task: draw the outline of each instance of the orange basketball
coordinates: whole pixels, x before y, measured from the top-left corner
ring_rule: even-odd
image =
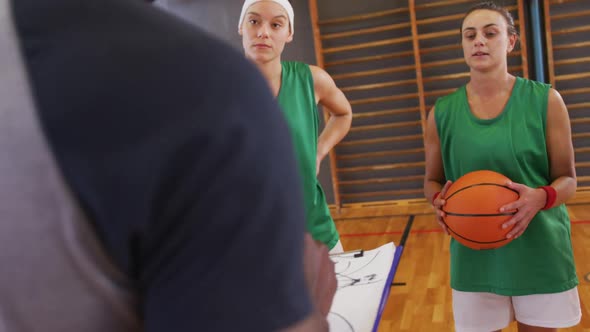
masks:
[[[504,205],[520,198],[517,192],[507,187],[506,183],[510,180],[502,174],[487,170],[481,170],[465,174],[451,185],[445,196],[446,203],[441,209],[447,214],[443,220],[453,237],[462,244],[473,249],[491,249],[500,247],[509,243],[513,239],[505,239],[511,228],[502,229],[502,224],[510,219],[517,211],[509,211],[502,213],[498,210]]]

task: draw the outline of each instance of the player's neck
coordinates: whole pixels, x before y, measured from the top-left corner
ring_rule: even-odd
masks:
[[[512,88],[515,77],[507,72],[506,70],[497,70],[499,71],[481,72],[472,72],[468,86],[470,93],[483,97],[491,97],[499,94],[503,92],[512,90]]]
[[[261,63],[257,63],[257,66],[269,85],[274,96],[276,97],[278,94],[280,89],[282,73],[282,67],[281,62],[279,57],[268,62]]]

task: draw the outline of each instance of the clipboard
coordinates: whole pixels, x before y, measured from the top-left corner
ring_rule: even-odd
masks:
[[[390,290],[390,286],[402,252],[391,242],[372,250],[356,250],[330,255],[335,264],[336,275],[338,282],[338,287],[328,318],[331,332],[369,332],[377,330]]]

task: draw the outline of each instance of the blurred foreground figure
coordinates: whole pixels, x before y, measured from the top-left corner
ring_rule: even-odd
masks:
[[[0,331],[92,332],[145,331],[324,331],[328,326],[319,309],[330,302],[334,292],[320,293],[315,289],[333,289],[334,272],[326,251],[309,239],[304,242],[305,218],[299,180],[287,127],[266,85],[256,69],[232,49],[158,9],[136,0],[77,1],[0,0],[0,187],[3,193],[0,202]]]

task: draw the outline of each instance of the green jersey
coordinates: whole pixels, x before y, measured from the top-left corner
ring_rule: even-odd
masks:
[[[453,182],[466,173],[477,170],[492,170],[505,175],[513,181],[534,188],[551,183],[549,160],[546,143],[546,126],[549,85],[517,77],[510,97],[502,113],[493,119],[480,119],[474,116],[469,107],[465,85],[451,94],[438,100],[435,105],[435,118],[440,141],[445,177]],[[451,287],[459,291],[478,292],[488,292],[510,296],[562,292],[575,287],[578,283],[573,256],[570,231],[570,220],[565,205],[538,212],[522,235],[504,247],[488,250],[472,250],[451,239]]]
[[[313,78],[309,66],[299,62],[282,62],[282,79],[278,99],[289,126],[303,184],[303,190],[306,213],[307,231],[317,240],[326,244],[330,249],[335,246],[339,239],[339,236],[329,210],[323,190],[316,176],[316,164],[319,124],[318,111],[315,96]]]

